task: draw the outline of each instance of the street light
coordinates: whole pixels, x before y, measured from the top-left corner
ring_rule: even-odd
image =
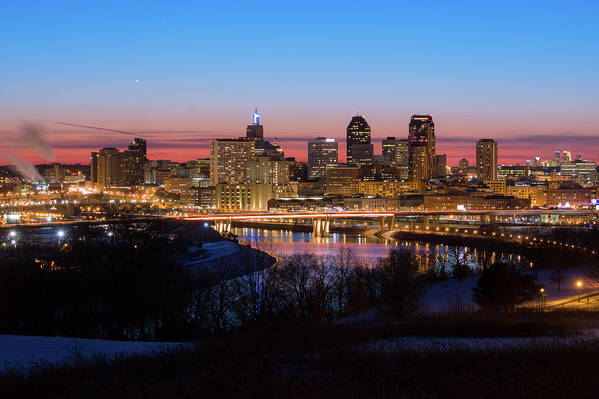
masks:
[[[580,280],[579,279],[576,283],[576,285],[579,297],[578,299],[579,303],[581,298],[581,293],[580,293],[582,286],[582,281]]]

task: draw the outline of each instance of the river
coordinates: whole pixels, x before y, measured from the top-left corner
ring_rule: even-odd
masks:
[[[496,261],[521,260],[520,256],[507,253],[497,253],[492,251],[466,247],[459,247],[427,243],[415,241],[401,241],[357,234],[348,234],[332,233],[327,237],[313,237],[312,233],[240,227],[232,227],[231,232],[236,235],[242,243],[248,243],[266,250],[278,256],[283,257],[295,254],[309,253],[319,256],[334,256],[342,249],[351,250],[362,263],[374,264],[379,259],[387,255],[392,246],[411,247],[420,259],[421,269],[425,270],[434,267],[449,267],[457,262],[466,264],[475,271]]]

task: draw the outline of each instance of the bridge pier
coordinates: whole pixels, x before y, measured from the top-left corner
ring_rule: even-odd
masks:
[[[330,222],[328,217],[326,218],[316,218],[312,220],[312,233],[314,237],[325,237],[329,235],[330,231]]]

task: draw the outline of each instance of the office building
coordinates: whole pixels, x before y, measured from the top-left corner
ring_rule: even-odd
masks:
[[[99,151],[97,157],[97,184],[101,187],[119,186],[119,151],[115,148],[109,148],[104,148]]]
[[[326,177],[326,172],[327,166],[337,165],[338,161],[338,145],[337,140],[330,138],[319,137],[308,142],[308,163],[307,167],[308,179],[312,180],[315,179],[322,179]]]
[[[137,151],[141,152],[144,156],[147,156],[147,143],[145,139],[141,138],[134,138],[132,142],[129,146],[128,149],[132,151]]]
[[[240,138],[238,139],[218,139],[212,142],[210,146],[211,151],[210,156],[210,177],[211,185],[215,186],[220,183],[237,184],[245,182],[246,166],[247,162],[254,159],[254,141],[247,138]]]
[[[439,155],[435,155],[435,170],[434,177],[439,178],[443,178],[447,177],[447,155],[445,154],[441,154]]]
[[[434,123],[431,115],[412,115],[409,126],[409,166],[410,180],[429,180],[434,176],[435,166],[435,158],[436,144]]]
[[[575,161],[562,161],[560,169],[560,174],[563,176],[570,176],[572,180],[582,185],[594,185],[597,181],[597,177],[598,177],[596,168],[597,166],[595,162],[591,162],[582,160],[577,160]]]
[[[258,112],[257,107],[252,115],[252,124],[246,126],[246,138],[253,141],[260,142],[264,141],[263,127],[260,123],[260,119],[261,115]]]
[[[409,143],[407,139],[397,139],[394,137],[388,137],[382,141],[382,147],[383,165],[387,166],[398,167],[409,167]]]
[[[354,116],[348,125],[346,130],[347,144],[347,164],[350,164],[358,166],[371,166],[373,163],[373,146],[371,143],[371,129],[364,117],[365,116]]]
[[[284,184],[288,184],[290,180],[289,162],[285,161],[273,160],[269,157],[259,157],[258,159],[247,162],[246,167],[246,183],[255,184],[272,184],[277,185]]]
[[[340,165],[327,168],[326,181],[326,195],[354,195],[358,193],[359,189],[360,168],[354,165]]]
[[[96,152],[91,152],[90,159],[90,179],[92,183],[92,184],[96,184],[98,181],[97,175],[98,165],[97,163],[98,159],[98,153]]]
[[[141,150],[126,150],[119,154],[119,186],[126,187],[141,185],[144,183],[144,171],[146,163],[146,158],[144,154]]]
[[[203,159],[191,160],[186,162],[187,167],[191,169],[191,177],[196,178],[210,178],[210,158],[201,158]]]
[[[498,164],[497,151],[497,142],[492,139],[480,139],[476,145],[476,158],[477,176],[480,181],[488,180],[497,180],[497,168]]]

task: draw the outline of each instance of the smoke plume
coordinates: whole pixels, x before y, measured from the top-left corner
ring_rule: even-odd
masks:
[[[42,177],[35,166],[18,154],[18,150],[28,149],[33,151],[39,156],[49,161],[55,161],[55,156],[52,148],[45,138],[44,128],[41,125],[28,122],[24,122],[20,129],[20,133],[12,144],[9,149],[9,153],[6,157],[8,161],[12,166],[14,171],[27,181],[45,181]]]

